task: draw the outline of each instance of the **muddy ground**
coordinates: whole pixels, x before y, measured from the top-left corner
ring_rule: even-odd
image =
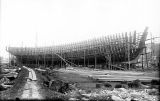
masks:
[[[37,80],[36,82],[39,87],[38,90],[39,94],[42,96],[42,100],[74,100],[88,100],[86,101],[90,100],[94,101],[95,100],[120,101],[128,101],[135,100],[140,101],[138,100],[145,101],[158,101],[158,97],[159,93],[157,84],[160,84],[156,82],[154,86],[153,87],[150,83],[146,83],[143,87],[140,82],[131,84],[129,84],[133,86],[132,88],[127,86],[126,82],[123,82],[125,85],[124,87],[121,82],[101,82],[90,77],[91,76],[86,76],[87,72],[90,73],[89,71],[83,70],[78,70],[80,73],[84,74],[85,75],[80,75],[76,73],[77,70],[73,71],[74,70],[70,70],[73,72],[65,72],[69,70],[48,70],[40,71],[35,69],[36,77],[37,75]],[[13,99],[11,100],[18,98],[22,100],[21,98],[22,94],[25,89],[23,89],[27,81],[26,77],[28,77],[28,71],[24,68],[22,68],[17,77],[14,81],[15,83],[12,88],[2,91],[0,91],[0,99],[4,100],[5,99]],[[92,71],[94,72],[92,73],[97,75],[98,71]],[[155,76],[154,72],[149,74],[151,76]],[[147,85],[150,88],[146,88]],[[101,72],[98,73],[102,74]],[[143,74],[146,75],[148,74]]]
[[[3,91],[0,91],[0,98],[3,99],[15,99],[20,97],[22,93],[22,89],[26,82],[26,78],[28,75],[28,71],[26,69],[22,68],[17,77],[14,81],[14,83],[13,87]]]
[[[0,100],[14,100],[18,99],[23,100],[25,99],[22,99],[22,95],[24,91],[24,90],[28,90],[26,89],[24,89],[24,87],[27,81],[28,74],[29,74],[27,69],[23,68],[22,68],[17,77],[14,81],[14,83],[13,87],[3,91],[0,91]],[[37,81],[36,81],[39,87],[38,91],[41,96],[42,96],[42,100],[52,99],[53,100],[66,100],[66,97],[64,97],[65,95],[49,89],[49,88],[44,85],[42,80],[43,80],[41,75],[38,72],[36,75],[38,79]],[[33,100],[38,100],[36,99],[30,99]]]
[[[154,101],[158,101],[158,96],[159,92],[157,87],[160,87],[158,86],[154,86],[154,88],[151,84],[151,82],[141,82],[140,80],[136,80],[132,82],[126,84],[125,82],[101,82],[91,78],[87,76],[76,74],[78,73],[71,72],[67,72],[56,70],[49,71],[43,72],[41,72],[37,71],[37,73],[41,79],[44,85],[49,85],[49,83],[47,84],[47,81],[56,81],[56,83],[53,82],[53,83],[54,84],[49,87],[48,88],[54,91],[60,92],[61,93],[65,95],[64,98],[68,100],[108,100],[108,101],[112,100],[116,101],[117,100],[126,101],[137,100]],[[65,82],[71,85],[63,88]],[[58,90],[61,89],[61,87],[66,90],[60,91]],[[155,74],[153,73],[149,75],[155,76]],[[160,84],[158,83],[160,82],[156,82],[156,85]],[[55,89],[56,86],[59,89]]]

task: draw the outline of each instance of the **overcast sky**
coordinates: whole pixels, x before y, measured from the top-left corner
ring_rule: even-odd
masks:
[[[38,46],[42,46],[47,45],[45,46],[55,45],[79,41],[107,35],[112,34],[132,31],[136,30],[142,32],[147,25],[150,31],[156,36],[160,36],[160,0],[1,0],[1,21],[0,46],[1,52],[0,50],[0,55],[6,56],[5,46],[9,45],[12,46],[22,46],[22,42],[24,46],[35,46],[36,34],[37,32],[37,42]]]

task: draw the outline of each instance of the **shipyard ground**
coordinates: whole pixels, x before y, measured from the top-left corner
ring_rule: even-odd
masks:
[[[42,69],[30,69],[22,67],[22,68],[14,82],[16,83],[10,88],[6,90],[2,91],[0,91],[0,97],[2,100],[7,99],[27,99],[31,100],[36,99],[45,100],[50,99],[55,100],[59,99],[60,100],[112,100],[130,101],[132,99],[136,99],[140,98],[146,101],[158,101],[158,99],[157,88],[151,88],[149,83],[154,79],[155,80],[159,80],[159,77],[158,72],[144,72],[122,71],[118,71],[100,70],[96,70],[73,68],[63,69],[65,68],[59,69],[48,70]],[[145,85],[138,89],[134,88],[122,87],[125,89],[121,89],[121,87],[116,88],[115,87],[116,85],[121,83],[121,81],[125,81],[130,82],[137,79],[138,79],[144,83]],[[111,88],[104,85],[107,83],[111,84]],[[33,77],[33,73],[31,72],[35,72],[36,76],[37,77]],[[65,86],[63,85],[69,84],[69,86]]]

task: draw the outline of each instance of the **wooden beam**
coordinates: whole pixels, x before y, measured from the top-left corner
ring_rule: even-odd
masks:
[[[97,58],[95,54],[95,68],[96,70],[97,62]]]

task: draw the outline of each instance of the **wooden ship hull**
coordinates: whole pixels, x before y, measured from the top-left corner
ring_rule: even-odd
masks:
[[[104,65],[120,63],[134,63],[138,58],[143,50],[145,46],[145,42],[148,32],[148,28],[144,28],[146,29],[141,33],[137,33],[135,30],[133,33],[126,33],[118,34],[90,40],[69,44],[56,46],[48,47],[8,47],[7,50],[10,54],[16,56],[17,59],[20,63],[25,64],[29,64],[48,65],[63,65],[64,62],[70,64],[87,66],[88,65],[93,65],[104,64]]]

